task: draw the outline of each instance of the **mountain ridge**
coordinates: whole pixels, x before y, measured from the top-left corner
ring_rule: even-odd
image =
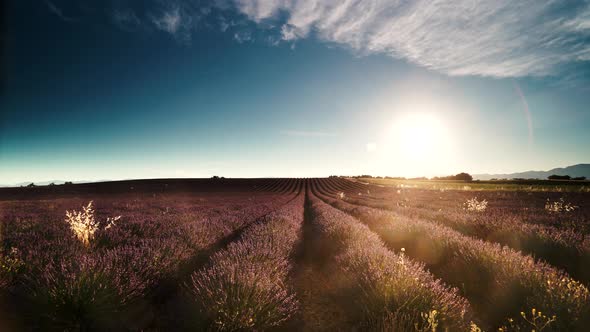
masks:
[[[476,174],[472,175],[475,180],[508,179],[516,178],[533,179],[547,179],[548,176],[553,175],[568,175],[572,177],[585,177],[590,179],[590,164],[577,164],[569,166],[555,168],[545,171],[528,171],[511,173],[501,174]]]

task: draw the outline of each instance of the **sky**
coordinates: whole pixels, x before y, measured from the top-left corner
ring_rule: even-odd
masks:
[[[113,179],[184,177],[303,177],[364,174],[414,177],[468,173],[506,173],[529,170],[546,170],[590,161],[590,1],[501,0],[415,1],[359,0],[331,1],[304,0],[120,1],[7,0],[3,12],[0,117],[0,184],[50,180],[89,181]]]

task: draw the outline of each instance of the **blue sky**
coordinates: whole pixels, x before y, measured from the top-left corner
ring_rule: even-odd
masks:
[[[367,174],[399,176],[438,175],[467,171],[471,173],[496,173],[551,168],[590,161],[590,4],[584,1],[567,1],[567,5],[550,1],[273,1],[24,1],[9,1],[5,10],[3,73],[0,119],[0,184],[48,180],[86,180],[165,177],[206,177],[323,176],[333,174]]]

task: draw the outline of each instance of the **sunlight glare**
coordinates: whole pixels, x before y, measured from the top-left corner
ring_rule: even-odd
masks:
[[[395,163],[398,168],[403,168],[405,174],[413,174],[416,176],[430,176],[444,165],[448,165],[452,159],[450,136],[447,127],[436,114],[425,112],[406,114],[397,118],[392,126],[388,141],[388,158],[390,163]]]
[[[432,154],[436,154],[440,147],[439,140],[445,138],[446,133],[441,123],[434,116],[427,114],[411,114],[399,120],[394,126],[394,132],[397,133],[397,139],[401,153],[413,159],[423,159]]]

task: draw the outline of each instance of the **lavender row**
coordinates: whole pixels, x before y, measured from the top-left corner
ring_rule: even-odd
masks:
[[[470,315],[470,307],[466,300],[458,295],[457,290],[448,287],[424,270],[422,265],[414,262],[405,257],[403,253],[396,254],[388,250],[375,233],[352,217],[326,204],[310,195],[312,217],[319,244],[318,252],[328,258],[326,262],[329,269],[334,271],[334,285],[329,286],[338,294],[347,294],[352,304],[347,305],[345,300],[341,301],[343,310],[351,323],[362,329],[405,330],[417,328],[422,329],[429,329],[438,324],[441,329],[466,330]]]
[[[342,179],[323,182],[334,187],[346,188],[349,197],[368,201],[385,206],[424,209],[434,211],[439,211],[444,214],[465,211],[467,207],[465,203],[473,198],[488,202],[478,217],[492,223],[495,219],[516,221],[520,223],[552,227],[561,230],[584,234],[590,233],[590,205],[586,204],[588,197],[588,193],[532,192],[510,191],[437,190],[427,190],[402,186],[398,188],[382,188],[372,185],[364,185],[364,190],[351,187],[352,182]],[[370,194],[365,191],[370,189]],[[360,191],[362,195],[358,195]]]
[[[252,225],[244,232],[239,241],[230,243],[226,249],[213,255],[209,266],[193,274],[187,291],[193,296],[205,318],[206,324],[216,330],[262,330],[279,326],[292,316],[297,311],[297,301],[293,292],[288,285],[288,274],[291,269],[290,256],[300,237],[303,218],[303,201],[304,195],[300,194],[296,199]]]
[[[471,211],[463,206],[463,202],[446,206],[441,206],[438,198],[432,200],[432,205],[418,206],[411,204],[411,199],[398,201],[390,200],[378,200],[372,199],[367,195],[358,196],[344,194],[341,199],[350,203],[389,210],[411,218],[418,218],[432,221],[451,228],[469,236],[473,236],[487,241],[499,243],[543,259],[553,265],[564,269],[578,280],[590,285],[590,237],[582,233],[567,228],[563,229],[544,223],[524,223],[517,212],[487,211]],[[323,181],[317,186],[321,192],[329,196],[338,197],[339,189],[345,188],[333,187]],[[411,190],[401,191],[397,196],[404,197]],[[543,216],[551,212],[542,211]],[[559,217],[554,213],[555,218]]]
[[[25,303],[25,315],[29,316],[27,324],[35,328],[46,328],[62,330],[95,327],[101,329],[111,329],[124,323],[130,329],[136,329],[149,323],[125,316],[133,308],[143,308],[153,294],[165,282],[174,283],[182,266],[220,239],[226,237],[236,230],[285,204],[293,195],[264,195],[262,200],[245,200],[249,203],[236,209],[231,206],[221,206],[207,214],[167,219],[155,218],[151,215],[128,217],[124,215],[113,226],[98,224],[103,221],[89,213],[80,218],[90,218],[98,226],[92,231],[88,241],[81,241],[64,220],[37,220],[3,217],[2,228],[2,252],[0,256],[0,285],[4,286],[0,291],[11,294]],[[141,309],[143,318],[154,315],[151,308]]]
[[[451,284],[460,287],[480,317],[488,327],[499,328],[510,319],[525,327],[530,327],[519,312],[527,313],[533,308],[557,319],[551,325],[556,330],[581,330],[587,319],[586,315],[590,308],[588,289],[563,272],[509,248],[463,235],[451,229],[419,219],[414,219],[391,212],[361,206],[357,206],[326,196],[320,196],[332,205],[357,217],[377,233],[392,248],[404,248],[409,256],[426,263],[427,267],[436,275]]]

